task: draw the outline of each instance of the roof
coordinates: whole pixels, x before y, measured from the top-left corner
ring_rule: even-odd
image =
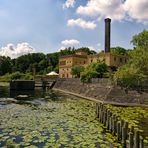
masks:
[[[83,58],[87,58],[87,55],[83,55],[71,54],[73,55],[68,55],[60,56],[60,58],[64,58],[73,57]]]

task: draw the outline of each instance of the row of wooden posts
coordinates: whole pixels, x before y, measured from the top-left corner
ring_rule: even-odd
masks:
[[[96,112],[100,122],[103,123],[107,130],[115,136],[117,136],[118,143],[119,142],[121,142],[122,146],[122,148],[144,148],[144,141],[138,130],[135,130],[133,126],[130,129],[128,125],[129,125],[128,122],[125,121],[121,119],[115,115],[101,103],[97,103],[96,106]]]

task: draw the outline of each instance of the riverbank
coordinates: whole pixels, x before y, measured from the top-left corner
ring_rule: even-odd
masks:
[[[9,83],[7,82],[0,82],[0,86],[9,86]]]
[[[108,79],[95,79],[91,82],[93,83],[83,83],[78,79],[58,79],[53,89],[55,90],[64,91],[64,92],[84,98],[100,103],[116,105],[123,106],[137,106],[148,107],[148,93],[144,92],[140,93],[136,91],[133,90],[127,91],[119,87],[113,85],[113,83]]]

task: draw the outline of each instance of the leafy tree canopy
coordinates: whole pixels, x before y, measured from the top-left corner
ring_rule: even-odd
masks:
[[[124,48],[117,46],[119,47],[112,47],[111,49],[111,53],[119,55],[127,55],[127,50]]]
[[[3,75],[12,71],[12,63],[10,58],[8,57],[0,56],[0,75]]]
[[[133,36],[131,43],[134,43],[132,44],[136,47],[134,48],[138,48],[147,49],[148,51],[148,31],[147,30],[143,30],[142,32],[138,34]]]
[[[84,71],[84,67],[82,66],[76,65],[74,66],[73,66],[71,70],[71,74],[77,78],[80,78],[81,71],[82,73]]]
[[[144,30],[144,31],[140,33],[137,35],[133,36],[132,42],[135,47],[131,52],[130,50],[129,56],[130,54],[130,58],[127,64],[122,67],[115,73],[114,78],[118,81],[122,82],[122,85],[125,87],[135,87],[136,85],[138,86],[144,82],[146,80],[148,80],[148,31]]]
[[[104,61],[99,61],[96,63],[92,63],[85,68],[85,69],[81,74],[81,81],[84,82],[90,82],[92,78],[102,78],[104,74],[108,72],[108,70],[107,66]]]

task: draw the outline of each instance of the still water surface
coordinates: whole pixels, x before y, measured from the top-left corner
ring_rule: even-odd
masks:
[[[115,147],[120,144],[113,142],[116,140],[109,133],[105,132],[103,125],[99,123],[95,113],[95,103],[93,102],[58,92],[52,91],[44,91],[40,90],[21,92],[12,91],[10,92],[8,87],[0,87],[0,147],[8,146],[9,147],[25,147],[30,148],[41,147],[47,148],[51,147],[56,148],[66,148],[64,147],[73,148],[78,148],[83,147],[96,148],[94,147],[103,148],[110,148]]]

